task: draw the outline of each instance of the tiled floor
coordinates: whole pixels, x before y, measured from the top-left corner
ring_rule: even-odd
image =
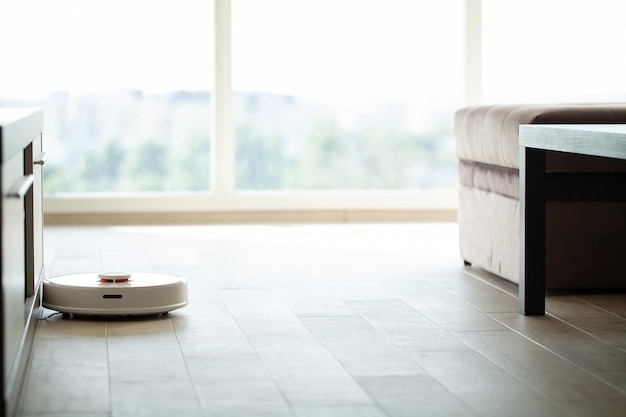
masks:
[[[392,225],[353,225],[47,228],[46,233],[46,261],[49,275],[96,271],[151,271],[182,275],[189,279],[189,306],[165,316],[131,319],[63,318],[59,314],[41,321],[21,409],[21,416],[134,416],[343,416],[623,416],[626,409],[626,295],[549,296],[547,317],[522,317],[517,312],[516,287],[478,270],[463,267],[457,253],[455,224],[396,224]]]

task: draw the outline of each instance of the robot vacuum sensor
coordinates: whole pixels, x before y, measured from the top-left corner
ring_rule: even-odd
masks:
[[[187,280],[173,275],[150,273],[89,273],[58,276],[43,280],[43,307],[65,313],[71,313],[81,315],[147,315],[164,313],[187,306],[188,301]]]

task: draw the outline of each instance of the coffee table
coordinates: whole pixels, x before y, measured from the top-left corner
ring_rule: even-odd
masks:
[[[546,187],[547,183],[546,164],[546,152],[554,151],[597,156],[609,158],[626,159],[626,124],[581,125],[521,125],[519,129],[520,161],[519,181],[520,223],[520,266],[519,289],[519,312],[525,315],[545,315],[545,277],[546,255],[545,249],[546,219]],[[624,200],[626,188],[615,190],[615,200]]]

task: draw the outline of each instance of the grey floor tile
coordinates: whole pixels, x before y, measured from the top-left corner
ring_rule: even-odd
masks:
[[[268,406],[264,405],[248,406],[240,405],[212,406],[208,408],[205,415],[211,417],[292,417],[294,416],[292,408],[286,404],[281,406],[273,405]]]
[[[429,376],[391,376],[387,377],[378,377],[358,378],[359,383],[388,415],[393,417],[418,416],[480,416],[476,412],[451,393],[435,379]]]
[[[180,346],[172,325],[169,319],[159,315],[153,319],[149,318],[122,320],[118,320],[107,323],[107,339],[108,357],[111,381],[116,382],[170,382],[175,383],[179,381],[184,382],[190,379]]]
[[[294,313],[278,295],[271,289],[232,289],[222,291],[223,298],[229,310],[243,331],[247,336],[258,335],[305,335],[309,333]]]
[[[429,306],[424,306],[420,303],[416,303],[412,300],[412,296],[408,296],[404,298],[407,303],[417,309],[428,318],[445,330],[450,332],[459,331],[494,331],[506,329],[505,327],[489,316],[470,305],[456,298],[452,298],[444,305],[440,304]]]
[[[585,301],[584,296],[568,295],[550,295],[546,297],[546,308],[550,314],[564,320],[588,318],[605,318],[616,315],[604,309],[589,302]]]
[[[295,415],[298,417],[386,417],[387,415],[377,406],[353,406],[351,407],[341,406],[335,407],[295,407]]]
[[[355,314],[349,306],[327,287],[320,285],[308,285],[294,286],[286,286],[276,287],[275,290],[280,297],[297,316],[326,316],[353,315]]]
[[[483,312],[510,312],[517,313],[519,309],[517,297],[494,286],[482,281],[473,279],[468,279],[465,274],[455,275],[451,273],[448,279],[435,281],[435,284],[446,290],[451,294],[473,306]]]
[[[480,354],[533,389],[555,402],[571,400],[575,401],[618,400],[623,398],[623,394],[597,377],[522,336],[510,331],[499,332],[463,332],[455,333],[463,342]]]
[[[497,417],[502,415],[513,416],[566,416],[567,414],[556,405],[530,388],[507,372],[468,348],[465,352],[430,352],[413,354],[412,358],[442,385],[480,415]]]
[[[205,265],[209,273],[209,278],[214,286],[219,289],[240,289],[263,288],[270,288],[269,283],[265,280],[264,275],[259,268],[248,263],[243,263],[237,257],[233,256],[232,259],[223,259],[214,261]]]
[[[537,343],[573,362],[584,369],[594,372],[611,371],[626,371],[626,352],[614,346],[608,344],[571,325],[550,316],[532,317],[524,317],[516,313],[494,313],[492,316],[509,327],[533,340]],[[625,328],[622,326],[616,326],[614,330]]]
[[[454,224],[106,227],[51,227],[45,235],[46,276],[99,271],[103,268],[145,269],[187,277],[190,291],[188,306],[164,316],[130,319],[112,319],[54,316],[41,321],[25,387],[19,417],[104,417],[154,415],[241,417],[364,416],[563,416],[600,417],[621,415],[626,397],[623,367],[626,301],[625,294],[549,296],[547,318],[522,317],[516,311],[517,286],[477,268],[463,267],[457,252],[458,228]]]
[[[184,355],[192,355],[201,356],[214,351],[246,349],[250,349],[248,340],[239,325],[223,302],[215,302],[203,303],[201,307],[191,306],[184,309],[177,315],[171,318],[178,342]]]
[[[72,338],[66,339],[51,338],[37,340],[34,350],[28,378],[23,389],[23,396],[24,400],[22,408],[24,414],[43,414],[106,413],[110,411],[109,386],[109,378],[107,358],[106,340],[102,338],[98,339],[84,339]]]
[[[111,391],[112,417],[163,417],[180,416],[199,417],[205,415],[197,398],[194,388],[190,383],[158,381],[158,382],[144,381],[140,383],[130,382],[112,382]]]
[[[349,280],[348,283],[330,283],[328,284],[331,289],[340,299],[348,301],[351,300],[369,300],[392,299],[398,299],[398,294],[390,289],[383,286],[376,282],[368,281],[369,280],[358,275],[353,280]]]
[[[570,415],[584,417],[590,416],[595,417],[615,417],[624,415],[624,411],[626,408],[626,400],[624,399],[613,401],[570,401],[560,402],[559,405]]]
[[[315,337],[320,340],[337,361],[353,376],[413,375],[423,374],[423,370],[413,362],[409,356],[405,354],[394,344],[383,337],[366,321],[362,317],[339,316],[337,317],[302,317],[303,322]]]
[[[623,319],[626,319],[626,294],[622,293],[618,293],[616,294],[595,294],[577,295],[577,297],[584,301],[615,315],[619,316]]]
[[[505,280],[478,267],[464,266],[463,270],[465,274],[480,282],[494,287],[505,293],[517,298],[519,293],[519,286],[511,281]]]
[[[287,403],[282,393],[273,380],[269,377],[243,378],[233,378],[225,377],[209,382],[198,383],[195,385],[200,401],[206,411],[215,408],[244,408],[248,409],[261,408],[281,408],[286,407]]]
[[[626,372],[620,371],[615,372],[613,371],[608,371],[604,372],[599,372],[593,373],[603,380],[614,386],[626,395]]]
[[[55,310],[44,309],[42,312],[42,319],[38,323],[38,333],[37,337],[42,339],[51,338],[65,339],[72,338],[82,338],[87,339],[102,338],[106,337],[106,321],[99,318],[95,318],[75,316],[67,318],[60,314],[54,314]]]
[[[464,350],[468,348],[448,332],[401,300],[374,300],[372,301],[349,301],[348,305],[361,316],[386,338],[391,341],[404,352]]]
[[[579,296],[549,296],[546,301],[546,307],[550,314],[587,333],[601,340],[622,350],[626,350],[626,318],[620,316],[588,302]],[[616,295],[608,295],[608,297],[613,297]]]
[[[333,357],[319,341],[310,336],[251,336],[250,341],[281,390],[292,405],[313,406],[361,405],[369,405],[373,404],[370,398],[362,390],[348,373]]]

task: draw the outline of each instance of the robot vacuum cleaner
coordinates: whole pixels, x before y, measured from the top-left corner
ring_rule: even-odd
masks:
[[[186,306],[188,302],[187,280],[177,276],[152,273],[122,273],[89,273],[58,276],[43,280],[43,307],[66,314],[89,315],[151,315],[169,312]]]

